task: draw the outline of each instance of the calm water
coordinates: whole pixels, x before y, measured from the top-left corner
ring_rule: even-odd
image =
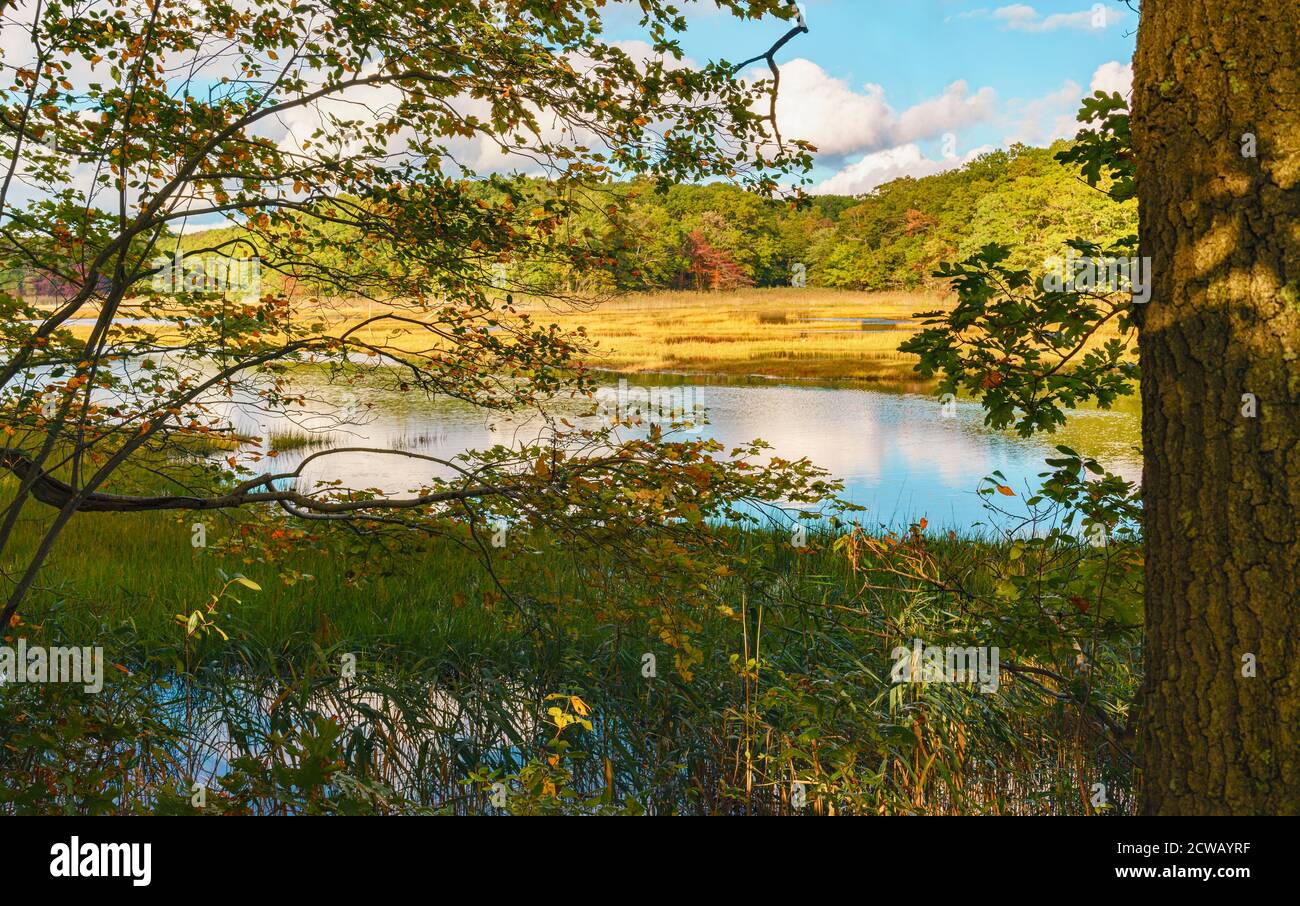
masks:
[[[763,384],[655,386],[635,379],[603,387],[599,398],[604,411],[644,409],[670,404],[685,411],[707,409],[708,423],[697,430],[730,445],[760,438],[772,444],[774,454],[790,460],[805,456],[845,483],[845,498],[868,509],[860,521],[896,527],[924,517],[936,528],[964,528],[989,517],[976,490],[983,478],[998,469],[1017,492],[1036,485],[1055,444],[1064,443],[1099,459],[1108,469],[1136,482],[1140,477],[1137,416],[1127,412],[1076,411],[1065,433],[1031,440],[984,428],[979,404],[959,401],[945,408],[935,397],[857,389]],[[533,440],[541,429],[541,419],[491,416],[455,401],[418,401],[321,386],[318,411],[296,418],[297,430],[326,430],[336,445],[410,450],[449,459],[464,451]],[[309,481],[342,479],[347,486],[401,492],[419,486],[436,469],[428,463],[374,453],[337,453],[310,464],[304,475]],[[244,432],[260,434],[292,426],[246,410],[235,414],[236,427]],[[366,423],[343,431],[330,430],[330,411],[347,407],[364,412]],[[274,468],[296,465],[310,450],[281,452]]]

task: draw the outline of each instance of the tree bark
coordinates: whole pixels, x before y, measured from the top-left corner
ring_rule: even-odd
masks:
[[[1138,171],[1142,254],[1151,258],[1154,293],[1139,318],[1142,377],[1146,567],[1146,672],[1143,698],[1142,809],[1147,814],[1300,814],[1300,354],[1300,7],[1295,0],[1143,0],[1135,68],[1132,124]]]

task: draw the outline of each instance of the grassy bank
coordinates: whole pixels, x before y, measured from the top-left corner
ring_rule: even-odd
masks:
[[[105,695],[88,697],[59,687],[29,687],[2,694],[0,810],[192,811],[186,792],[197,778],[210,786],[208,812],[637,811],[789,813],[797,783],[814,811],[825,813],[1091,813],[1090,782],[1107,783],[1113,810],[1128,811],[1134,781],[1094,710],[1122,725],[1135,685],[1139,651],[1130,633],[1089,620],[1134,589],[1114,585],[1097,597],[1097,570],[1122,550],[1079,551],[1071,575],[1061,582],[1061,552],[1050,553],[1052,579],[1035,578],[1030,556],[1005,543],[950,537],[867,538],[813,533],[806,549],[793,549],[786,534],[729,531],[727,541],[749,564],[744,573],[716,578],[717,610],[694,614],[702,659],[686,679],[651,618],[607,615],[603,594],[561,560],[526,556],[492,562],[493,570],[520,598],[504,598],[483,561],[443,541],[398,550],[344,532],[308,537],[274,522],[243,527],[207,519],[205,547],[194,547],[193,517],[83,514],[74,519],[10,637],[103,646],[109,664]],[[1004,672],[997,695],[984,694],[971,684],[895,683],[891,650],[914,639],[975,645],[1001,640],[1004,662],[1048,673]],[[1006,598],[1003,571],[1053,592],[1025,603]],[[955,597],[922,576],[959,576],[976,597]],[[187,633],[183,617],[198,609],[225,633]],[[1072,590],[1090,596],[1090,616],[1056,602]],[[1078,710],[1061,704],[1083,680],[1090,698]],[[1079,639],[1094,667],[1089,675],[1072,670]],[[26,515],[24,542],[32,544],[44,514]],[[32,779],[61,772],[66,784],[46,789]],[[507,806],[493,804],[496,783],[510,791]],[[238,572],[260,590],[229,581]],[[1036,627],[1035,607],[1051,618]],[[341,668],[355,657],[355,678]]]

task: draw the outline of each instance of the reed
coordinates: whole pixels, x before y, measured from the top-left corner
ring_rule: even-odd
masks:
[[[754,566],[749,575],[720,579],[716,590],[733,614],[701,614],[698,644],[706,656],[688,683],[673,673],[670,654],[649,622],[599,620],[583,579],[558,562],[536,569],[525,559],[505,578],[544,598],[570,597],[574,615],[541,634],[495,597],[484,564],[449,543],[400,552],[357,549],[355,540],[282,537],[277,550],[245,544],[237,527],[209,523],[207,548],[192,548],[191,518],[86,514],[74,518],[15,634],[103,647],[111,668],[104,696],[64,702],[58,689],[25,689],[0,700],[0,811],[185,811],[194,778],[209,786],[209,810],[282,814],[321,811],[491,813],[493,783],[505,784],[511,812],[790,813],[797,782],[814,812],[889,814],[1088,814],[1092,782],[1107,783],[1111,812],[1131,811],[1134,777],[1103,733],[1030,683],[1009,675],[996,697],[957,685],[894,686],[889,682],[889,648],[913,634],[941,638],[955,627],[951,603],[904,580],[863,582],[860,561],[839,549],[838,534],[813,532],[806,553],[793,552],[782,534],[734,531],[729,540]],[[175,618],[206,602],[236,572],[262,588],[221,600],[216,618],[231,638],[187,638]],[[1107,642],[1098,661],[1110,696],[1131,701],[1141,654],[1136,642]],[[979,563],[1006,552],[995,538],[941,536],[928,542],[933,553],[959,564],[969,581],[980,582]],[[591,729],[554,726],[555,695],[563,708],[587,708]],[[34,783],[57,754],[69,779],[65,787]],[[647,651],[660,654],[656,677],[642,672]],[[59,746],[23,745],[38,728]],[[41,517],[25,516],[24,531],[34,543]],[[345,680],[339,666],[354,657],[357,675]],[[78,708],[77,722],[60,718],[66,708]]]
[[[333,437],[326,433],[305,431],[293,428],[274,428],[268,431],[267,440],[270,449],[283,452],[295,450],[322,449],[333,445],[335,441]]]

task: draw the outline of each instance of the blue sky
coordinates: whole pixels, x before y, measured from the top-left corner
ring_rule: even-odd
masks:
[[[1037,0],[1031,3],[972,2],[968,0],[803,0],[810,32],[788,43],[777,60],[783,64],[782,131],[812,140],[820,148],[814,177],[824,191],[865,191],[896,175],[919,175],[956,165],[981,150],[1021,141],[1039,146],[1075,132],[1074,115],[1080,99],[1096,88],[1127,92],[1138,17],[1119,0]],[[681,40],[684,51],[695,61],[723,58],[737,62],[766,49],[789,26],[779,21],[745,22],[717,12],[710,1],[682,4],[691,27]],[[633,17],[611,17],[609,37],[634,40],[637,36]]]

